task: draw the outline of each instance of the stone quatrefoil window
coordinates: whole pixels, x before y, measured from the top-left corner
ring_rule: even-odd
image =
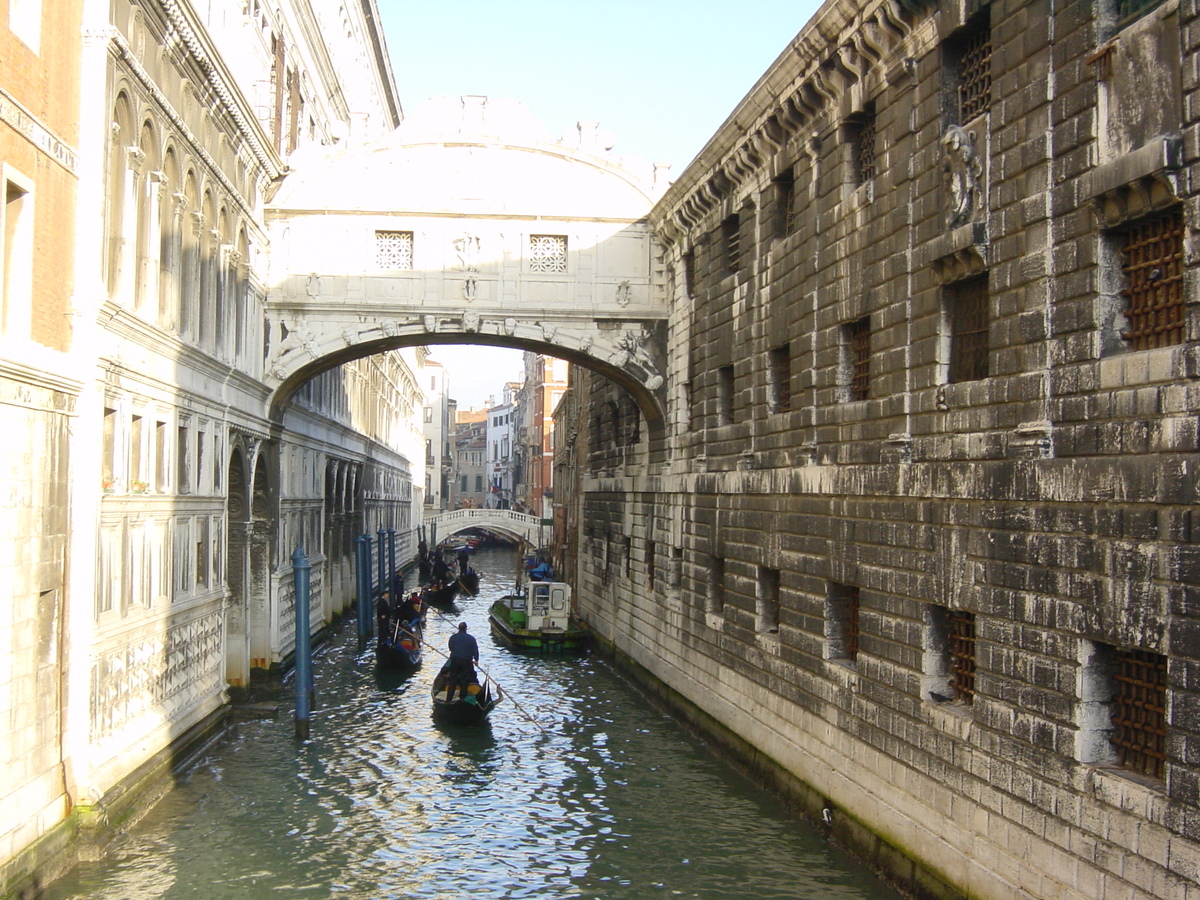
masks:
[[[556,273],[565,273],[567,269],[567,236],[553,235],[530,235],[529,252],[529,270],[533,272]]]
[[[413,258],[414,234],[410,231],[375,231],[375,248],[376,266],[381,269],[409,271],[413,269]]]

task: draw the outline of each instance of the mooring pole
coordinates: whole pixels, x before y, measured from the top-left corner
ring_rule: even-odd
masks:
[[[358,624],[358,647],[359,653],[364,650],[371,636],[373,629],[373,621],[371,597],[371,539],[369,535],[363,535],[355,539],[357,598],[356,604]]]
[[[292,556],[295,591],[295,667],[296,699],[295,720],[296,738],[307,741],[310,731],[310,714],[312,699],[312,670],[310,624],[310,585],[311,565],[302,547],[298,546]]]
[[[389,589],[386,572],[387,558],[386,531],[380,527],[377,533],[377,537],[378,559],[377,563],[378,591],[381,594]]]
[[[398,603],[400,596],[400,592],[396,584],[397,569],[396,564],[396,531],[393,529],[387,529],[388,541],[389,577],[388,585],[392,592],[392,597],[393,603]]]

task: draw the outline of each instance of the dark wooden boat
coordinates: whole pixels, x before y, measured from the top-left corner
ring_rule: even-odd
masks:
[[[376,660],[379,665],[395,669],[412,669],[420,664],[422,657],[422,631],[420,619],[407,623],[392,623],[390,634],[380,634],[376,646]]]
[[[556,582],[529,582],[523,592],[505,596],[495,601],[489,611],[489,621],[492,632],[506,644],[516,649],[545,654],[559,654],[579,652],[587,648],[588,632],[570,616],[571,589],[567,584]]]
[[[446,701],[449,667],[448,661],[435,677],[432,688],[433,715],[436,720],[452,724],[478,724],[484,722],[492,710],[503,698],[502,692],[486,678],[480,683],[477,675],[467,687],[467,694],[463,695],[460,688],[453,700]]]
[[[422,598],[426,604],[441,607],[452,606],[459,589],[458,579],[451,579],[445,584],[439,584],[435,582],[426,585],[422,590]]]
[[[473,568],[468,567],[466,571],[458,576],[458,584],[462,591],[470,596],[474,596],[478,593],[480,580],[479,575]]]

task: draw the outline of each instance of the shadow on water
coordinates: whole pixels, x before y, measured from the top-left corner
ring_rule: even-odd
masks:
[[[482,664],[508,695],[482,727],[434,723],[429,691],[442,660],[432,650],[412,673],[377,668],[372,652],[357,653],[353,621],[338,628],[316,669],[318,705],[314,708],[311,741],[296,743],[291,718],[247,722],[191,770],[102,863],[88,864],[44,893],[45,900],[255,900],[269,897],[422,900],[641,900],[656,896],[702,900],[898,900],[899,895],[826,841],[820,832],[791,817],[778,800],[715,758],[707,746],[645,700],[596,656],[560,658],[518,656],[485,639],[488,604],[512,584],[484,576],[479,596],[462,600],[460,618],[430,616],[425,637],[441,650],[461,617],[480,641]],[[512,561],[477,562],[484,571],[512,573]]]

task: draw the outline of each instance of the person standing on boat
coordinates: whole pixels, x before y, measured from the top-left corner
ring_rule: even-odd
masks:
[[[379,638],[383,640],[391,637],[390,630],[390,622],[392,611],[389,592],[385,591],[379,595],[376,605],[377,625]]]
[[[460,622],[456,633],[451,636],[448,643],[449,651],[449,666],[447,694],[447,702],[453,700],[456,691],[461,685],[463,695],[466,696],[468,685],[476,682],[477,678],[474,668],[480,658],[476,639],[467,632],[467,623]]]

